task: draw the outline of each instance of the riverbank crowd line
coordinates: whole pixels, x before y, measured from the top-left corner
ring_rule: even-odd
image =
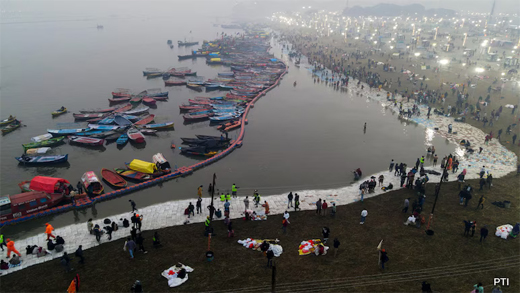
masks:
[[[460,161],[459,170],[467,169],[465,179],[474,179],[478,178],[483,165],[495,178],[504,176],[516,169],[516,155],[506,149],[495,139],[485,144],[485,134],[480,130],[468,124],[462,123],[457,123],[453,131],[448,131],[447,126],[453,123],[453,118],[439,115],[431,119],[426,119],[426,111],[421,111],[421,114],[408,118],[404,118],[419,124],[459,146],[460,141],[470,139],[474,148],[484,147],[485,151],[480,154],[476,152],[470,153],[460,149],[455,151],[457,159]],[[202,198],[202,212],[189,217],[185,213],[186,208],[198,201],[194,199],[172,201],[154,205],[139,209],[137,213],[143,217],[141,230],[153,230],[171,226],[193,223],[201,223],[205,221],[209,212],[207,208],[211,203],[211,198]],[[359,182],[370,181],[372,177],[384,176],[384,186],[393,185],[393,190],[402,188],[401,177],[394,175],[394,169],[385,171],[361,177],[359,181],[349,186],[334,189],[293,191],[299,195],[300,200],[299,210],[312,210],[316,208],[316,202],[323,200],[328,202],[330,206],[334,205],[339,206],[359,201]],[[90,234],[85,223],[79,223],[56,229],[53,234],[65,238],[64,252],[73,253],[80,244],[84,250],[98,245],[102,243],[128,237],[130,230],[119,225],[119,230],[112,232],[111,239],[103,237],[99,243],[94,236]],[[253,202],[253,194],[242,194],[239,188],[237,197],[230,198],[229,219],[243,218],[245,209],[244,200],[247,196],[250,201],[248,207],[263,219],[269,220],[269,215],[285,213],[289,206],[287,194],[261,196],[263,190],[257,190],[261,197],[260,203],[269,202],[269,214],[265,216],[265,208],[260,205],[256,206]],[[287,73],[288,68],[285,64],[285,70],[271,87],[257,95],[247,107],[243,117],[241,130],[235,142],[227,149],[215,157],[175,172],[145,183],[135,185],[135,189],[124,191],[120,190],[109,193],[111,197],[120,195],[141,189],[154,184],[176,177],[190,174],[195,170],[213,162],[223,157],[241,145],[244,137],[247,114],[257,100],[279,83],[283,75]],[[366,97],[380,102],[383,106],[399,112],[400,108],[393,103],[389,103],[382,98],[387,93],[383,91],[373,91],[367,86],[360,90],[353,81],[346,89],[352,94],[359,93]],[[62,257],[62,253],[52,253],[41,257],[32,256],[22,257],[21,265],[2,272],[6,274],[54,259]],[[27,246],[37,245],[46,248],[45,226],[41,234],[23,239],[14,239],[17,250],[23,250]],[[442,171],[440,164],[433,166],[425,166],[430,172],[428,176],[430,182],[440,182]],[[107,217],[112,221],[120,222],[120,219],[128,219],[132,216],[132,212]],[[364,199],[385,194],[385,190],[375,187],[372,193],[365,194]],[[402,96],[396,96],[397,102],[402,103],[403,107],[412,108],[414,103],[407,102]],[[225,210],[224,203],[216,198],[215,203],[215,209]],[[449,172],[448,181],[457,181],[456,173]],[[103,220],[101,219],[93,223],[103,227]],[[433,157],[425,154],[426,158],[431,161]],[[5,240],[9,235],[4,235]],[[441,158],[445,154],[439,154]]]

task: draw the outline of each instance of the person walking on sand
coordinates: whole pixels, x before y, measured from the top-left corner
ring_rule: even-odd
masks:
[[[392,159],[389,166],[389,172],[392,172],[394,168],[394,166],[395,164],[393,159]]]
[[[94,225],[92,221],[92,218],[90,218],[87,222],[87,228],[89,232],[89,234],[93,235],[91,234],[93,234],[93,229]]]
[[[198,214],[200,213],[198,212],[202,213],[202,198],[198,198],[196,204],[197,215]]]
[[[7,258],[10,258],[11,252],[15,253],[16,254],[21,257],[22,255],[18,252],[20,251],[16,250],[14,241],[8,238],[7,240],[6,238]]]
[[[134,252],[136,248],[137,247],[135,242],[129,237],[128,236],[127,240],[124,245],[124,250],[126,251],[128,249],[130,256],[131,259],[135,258],[134,257]]]
[[[294,203],[294,207],[295,211],[298,211],[299,209],[302,210],[299,207],[300,203],[299,199],[299,195],[296,193],[295,192]]]
[[[385,263],[388,262],[389,258],[388,259],[387,253],[385,249],[381,249],[381,256],[380,260],[381,266],[384,271],[385,267]]]
[[[249,208],[249,201],[248,196],[246,196],[243,202],[244,202],[245,208],[245,210],[248,210]]]
[[[132,200],[129,200],[129,201],[131,205],[132,209],[131,213],[134,213],[134,211],[138,211],[136,207],[136,203]]]
[[[360,224],[364,224],[365,221],[368,214],[367,210],[365,209],[363,209],[361,213],[361,217]]]
[[[378,179],[379,185],[379,186],[383,186],[384,179],[384,175],[382,174],[381,174]]]
[[[198,197],[200,198],[202,197],[202,193],[203,185],[200,185],[197,190]]]
[[[290,223],[287,218],[283,217],[285,218],[282,221],[282,226],[283,234],[286,234],[287,232],[287,227]]]
[[[321,197],[316,203],[316,214],[321,215],[322,203]]]
[[[288,199],[288,203],[287,208],[292,207],[293,205],[293,196],[292,192],[290,192],[287,197]]]

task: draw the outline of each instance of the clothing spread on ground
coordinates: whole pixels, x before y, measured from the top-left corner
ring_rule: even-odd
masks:
[[[186,273],[190,273],[194,271],[194,269],[188,266],[182,265],[184,264],[178,263],[180,264],[175,265],[164,271],[160,274],[168,280],[168,285],[171,287],[175,287],[179,286],[184,283],[188,280],[188,274]]]
[[[324,245],[320,239],[310,239],[312,240],[302,241],[301,243],[298,250],[299,251],[299,255],[308,255],[312,253],[316,254],[317,255],[324,255],[326,254],[329,247]]]
[[[506,225],[498,226],[496,229],[496,233],[494,234],[498,237],[500,237],[503,239],[507,239],[508,237],[511,233],[513,229],[513,226],[509,224],[504,224]]]
[[[267,220],[267,214],[266,216],[264,212],[258,212],[258,213],[252,210],[246,210],[245,212],[249,214],[249,219],[252,220]]]
[[[237,242],[247,248],[249,248],[257,251],[261,251],[261,245],[265,240],[268,244],[269,242],[269,247],[266,251],[272,251],[275,257],[279,257],[283,252],[283,249],[281,245],[277,244],[280,241],[277,239],[258,239],[248,238],[244,240],[238,240]]]

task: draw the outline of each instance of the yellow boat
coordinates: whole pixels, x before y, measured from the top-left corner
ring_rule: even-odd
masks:
[[[62,114],[67,113],[67,108],[62,109],[64,110],[59,109],[53,112],[52,111],[52,116],[54,117]]]
[[[0,121],[0,125],[7,125],[15,121],[16,119],[16,117],[11,117],[1,120]]]

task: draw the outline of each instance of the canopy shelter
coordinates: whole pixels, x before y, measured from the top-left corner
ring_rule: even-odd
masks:
[[[35,176],[31,181],[29,189],[36,191],[43,191],[49,193],[61,193],[60,188],[63,190],[65,188],[61,188],[61,187],[66,185],[70,185],[70,182],[66,180],[61,178],[57,178],[42,176]]]

